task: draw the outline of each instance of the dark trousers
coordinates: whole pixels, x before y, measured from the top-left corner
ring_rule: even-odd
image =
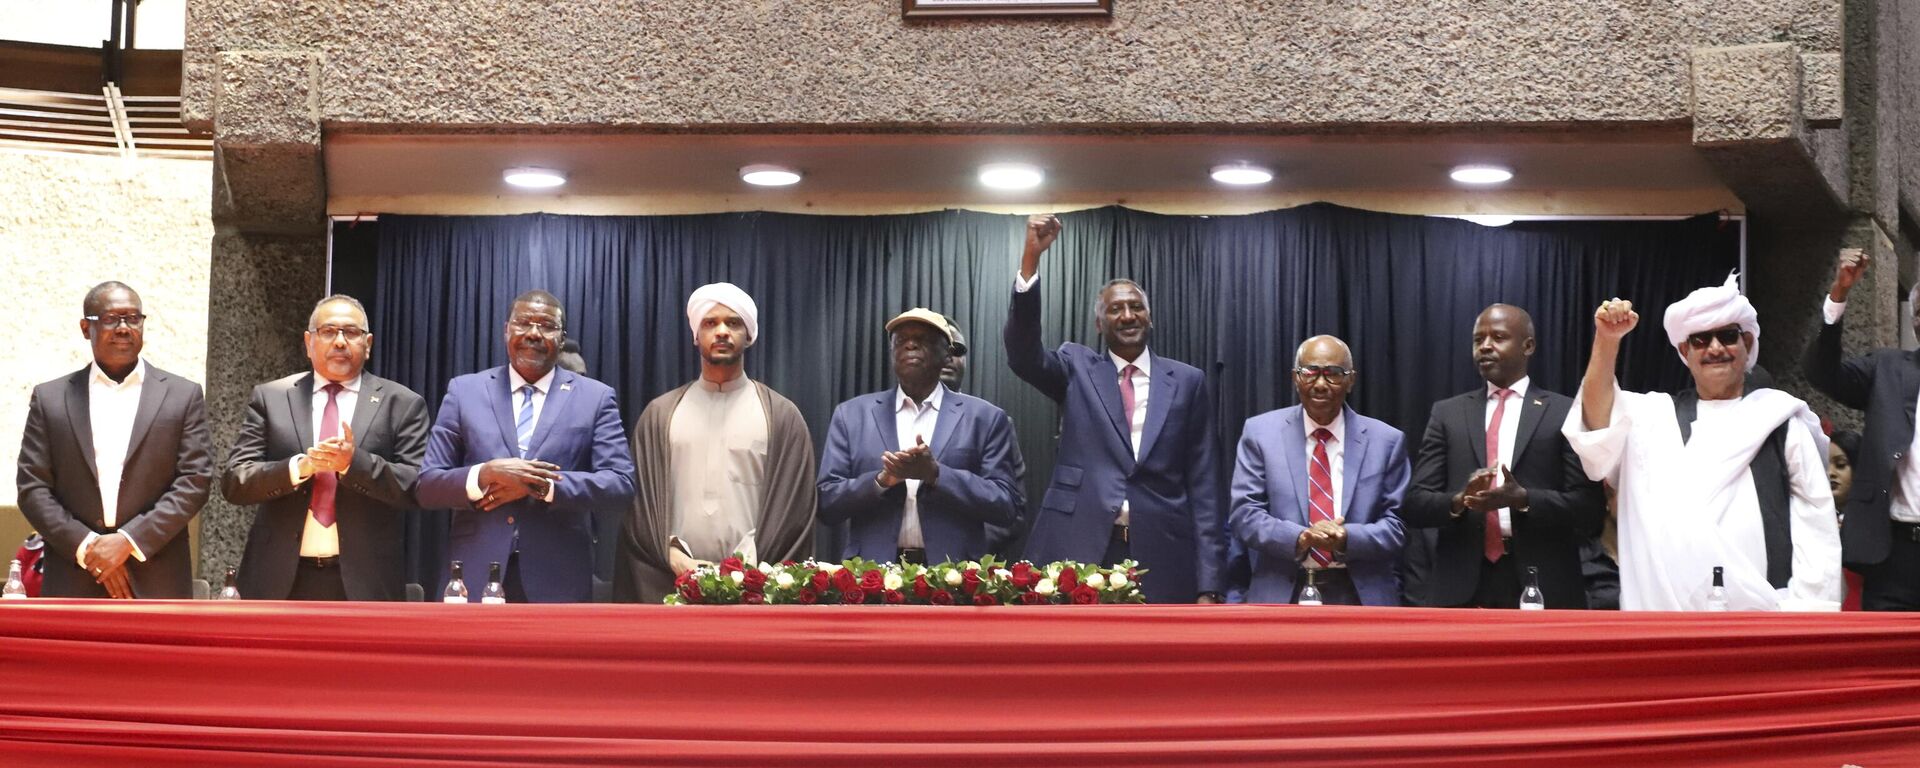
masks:
[[[1116,525],[1113,529],[1100,565],[1108,567],[1115,567],[1130,557],[1130,549],[1127,528]]]
[[[305,601],[344,601],[348,599],[340,570],[338,558],[327,558],[323,559],[300,557],[297,564],[295,578],[287,599]]]
[[[1361,605],[1362,603],[1349,573],[1344,567],[1315,570],[1313,578],[1314,586],[1320,591],[1323,605]],[[1302,567],[1296,575],[1293,602],[1298,602],[1300,592],[1308,582],[1308,569]]]
[[[1509,554],[1492,563],[1480,557],[1480,570],[1477,588],[1467,607],[1517,609],[1522,587],[1518,573],[1518,567],[1513,556]]]
[[[1890,539],[1888,556],[1884,561],[1862,572],[1863,582],[1861,608],[1868,611],[1920,611],[1920,526],[1895,521],[1890,523]]]
[[[506,599],[510,603],[525,603],[529,602],[525,593],[518,566],[519,555],[517,551],[511,554],[505,568],[503,587]]]

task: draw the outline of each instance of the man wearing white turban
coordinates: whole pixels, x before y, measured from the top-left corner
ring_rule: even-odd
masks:
[[[1745,377],[1756,361],[1757,314],[1731,276],[1725,285],[1699,289],[1667,310],[1664,321],[1668,339],[1692,374],[1696,388],[1678,394],[1621,392],[1613,375],[1621,339],[1639,323],[1630,301],[1615,299],[1603,303],[1595,312],[1596,336],[1581,391],[1562,429],[1591,479],[1609,481],[1617,490],[1622,609],[1701,610],[1708,608],[1715,567],[1723,568],[1727,603],[1732,610],[1837,610],[1843,591],[1838,530],[1824,463],[1826,447],[1817,420],[1804,402],[1776,389],[1747,389]]]
[[[740,554],[748,564],[802,559],[811,555],[817,495],[814,480],[816,462],[806,422],[794,403],[744,374],[745,351],[760,339],[757,305],[743,289],[725,282],[702,286],[691,294],[685,308],[693,340],[700,354],[701,378],[652,400],[635,424],[632,441],[637,477],[634,507],[622,530],[614,596],[617,601],[658,603],[674,590],[674,578],[697,565]]]

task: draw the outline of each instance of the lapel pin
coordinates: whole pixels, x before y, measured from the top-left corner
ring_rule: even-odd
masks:
[[[375,395],[369,397],[369,404],[376,404],[380,402],[379,396]]]
[[[1544,399],[1537,398],[1532,401],[1535,406],[1544,405]]]
[[[569,391],[573,388],[570,383],[563,383],[560,387],[560,391]]]

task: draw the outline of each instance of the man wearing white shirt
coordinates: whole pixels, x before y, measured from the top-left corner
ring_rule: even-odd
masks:
[[[312,312],[303,343],[312,369],[254,387],[243,425],[225,464],[220,490],[231,504],[259,504],[239,571],[239,589],[248,599],[338,600],[400,600],[404,598],[404,513],[413,505],[410,494],[425,452],[428,424],[424,399],[407,387],[363,371],[374,340],[362,305],[350,296],[336,295],[321,300]]]
[[[35,387],[21,446],[17,482],[20,509],[48,544],[42,595],[51,597],[190,598],[192,554],[182,532],[205,503],[213,476],[202,389],[196,383],[146,364],[141,358],[146,318],[139,295],[123,283],[107,282],[94,287],[85,297],[80,330],[92,345],[94,362],[87,368]]]

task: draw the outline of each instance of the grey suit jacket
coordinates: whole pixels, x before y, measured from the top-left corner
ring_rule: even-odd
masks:
[[[350,427],[356,443],[351,465],[336,487],[335,518],[341,545],[338,562],[347,597],[352,600],[404,600],[404,513],[413,507],[411,495],[425,452],[429,427],[424,398],[401,384],[364,372]],[[241,430],[224,465],[221,493],[231,504],[258,504],[238,576],[242,596],[251,599],[286,599],[292,588],[314,482],[293,485],[289,463],[315,443],[313,411],[314,374],[310,371],[255,386]]]
[[[143,563],[131,558],[126,562],[134,595],[143,598],[191,598],[192,554],[183,530],[206,502],[212,480],[209,431],[201,385],[148,364],[129,443],[118,498],[118,526],[106,528],[99,490],[90,412],[89,367],[37,386],[33,392],[19,456],[17,485],[20,509],[48,544],[42,595],[53,597],[107,597],[105,590],[74,561],[74,553],[89,533],[121,532],[148,558]]]

